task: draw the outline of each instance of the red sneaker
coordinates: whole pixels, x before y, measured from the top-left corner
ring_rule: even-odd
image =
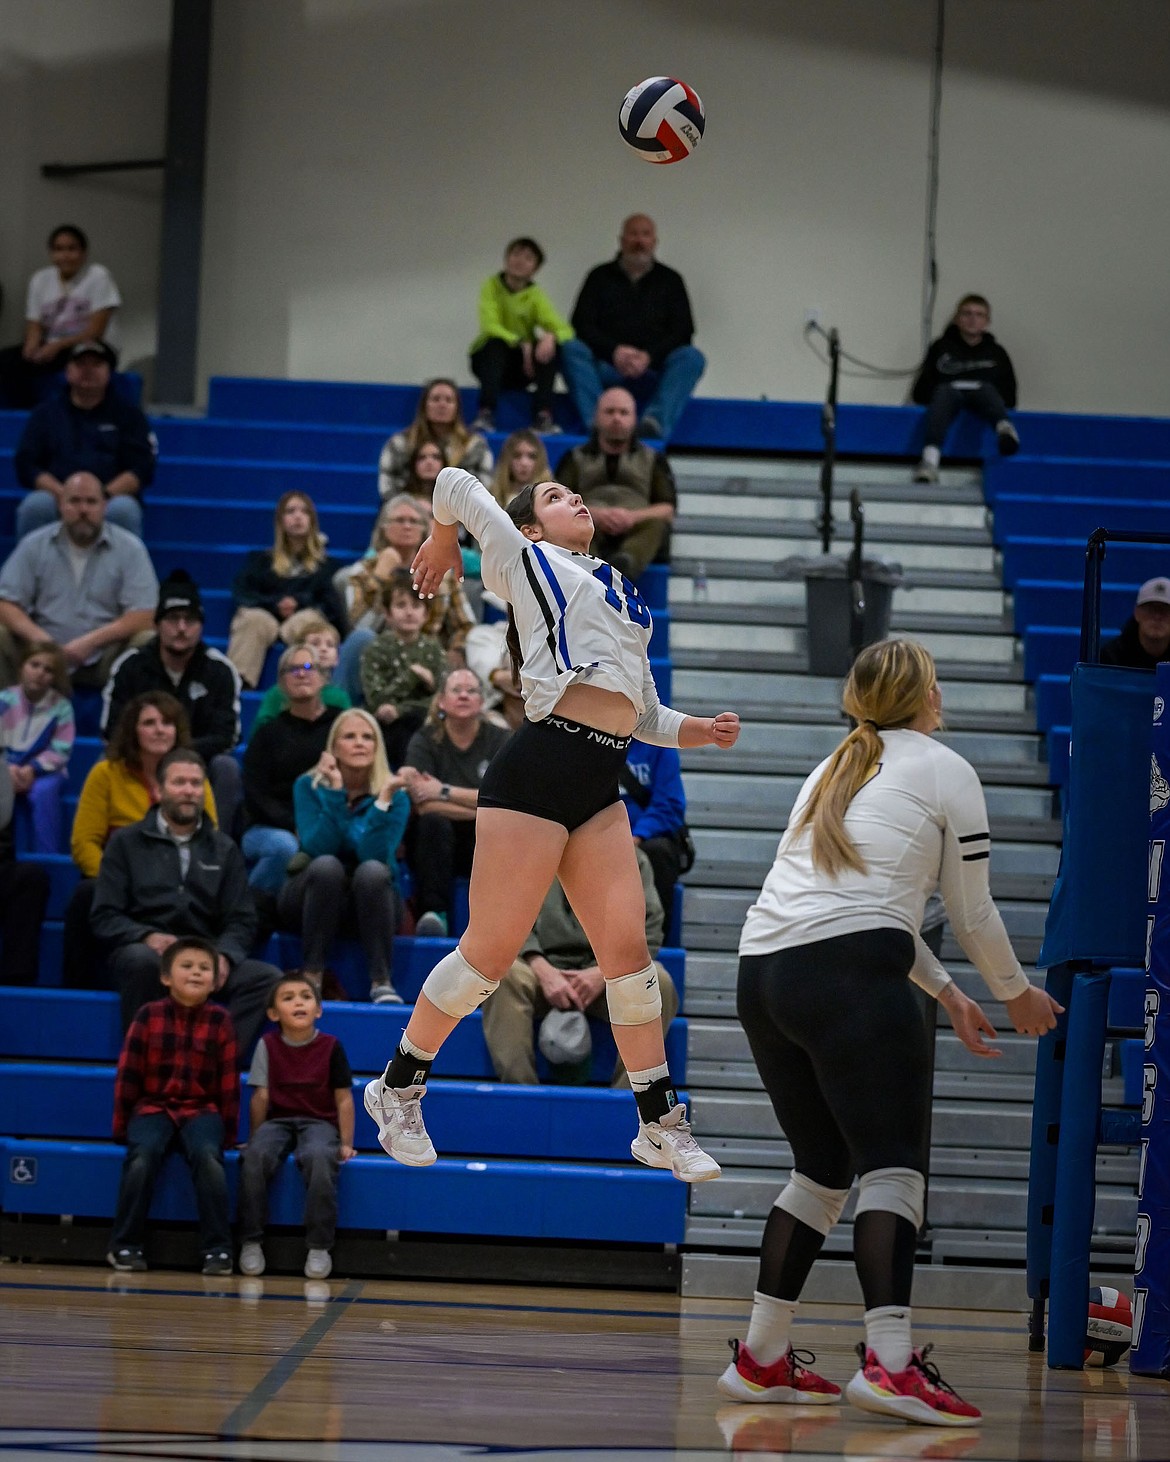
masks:
[[[718,1389],[726,1397],[742,1402],[817,1405],[831,1404],[840,1400],[841,1391],[838,1386],[814,1373],[808,1366],[816,1359],[812,1352],[793,1350],[790,1346],[786,1354],[767,1366],[761,1365],[742,1342],[732,1338],[729,1342],[734,1358],[716,1384]]]
[[[970,1427],[981,1422],[981,1411],[960,1398],[942,1378],[936,1366],[926,1361],[931,1345],[913,1353],[909,1365],[902,1372],[890,1373],[881,1365],[873,1351],[861,1343],[856,1348],[862,1366],[846,1387],[846,1396],[855,1405],[864,1410],[901,1419],[933,1426]]]

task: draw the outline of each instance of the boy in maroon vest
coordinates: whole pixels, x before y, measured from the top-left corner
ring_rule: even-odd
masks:
[[[318,991],[310,979],[293,973],[273,983],[266,1013],[280,1028],[266,1033],[258,1043],[249,1076],[251,1136],[242,1154],[239,1207],[241,1246],[240,1273],[254,1276],[264,1273],[265,1259],[261,1244],[267,1213],[269,1183],[291,1150],[306,1185],[305,1223],[308,1252],[304,1272],[308,1278],[323,1279],[330,1275],[337,1214],[337,1178],[340,1163],[354,1156],[354,1109],[351,1068],[340,1042],[315,1027],[322,1013]]]

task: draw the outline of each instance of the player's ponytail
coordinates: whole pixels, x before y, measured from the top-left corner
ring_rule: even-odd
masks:
[[[536,525],[538,521],[535,505],[536,484],[530,484],[521,488],[506,505],[505,510],[518,529]],[[520,673],[523,662],[523,652],[512,607],[508,605],[507,626],[505,641],[511,664],[513,684],[520,684]]]
[[[845,827],[844,816],[854,796],[872,776],[881,759],[883,745],[880,732],[908,727],[930,703],[930,695],[936,685],[936,670],[930,654],[920,645],[910,640],[887,640],[865,648],[858,656],[844,685],[842,707],[857,724],[836,749],[812,792],[796,826],[796,832],[811,828],[813,868],[835,880],[843,870],[865,872],[865,862]]]

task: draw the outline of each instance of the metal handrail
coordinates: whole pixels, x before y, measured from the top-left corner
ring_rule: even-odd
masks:
[[[826,399],[822,409],[821,425],[825,446],[820,475],[821,509],[819,524],[822,552],[829,553],[834,529],[832,510],[833,478],[836,455],[836,428],[840,351],[840,334],[835,327],[829,331],[828,338],[830,373]]]

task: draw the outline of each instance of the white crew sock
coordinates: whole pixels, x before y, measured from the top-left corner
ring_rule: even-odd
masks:
[[[884,1368],[891,1373],[901,1372],[909,1365],[912,1353],[911,1326],[911,1306],[883,1306],[864,1313],[867,1345],[873,1351]]]
[[[938,446],[928,445],[923,448],[922,455],[922,461],[932,467],[937,468],[940,464],[941,453]]]
[[[798,1303],[767,1295],[756,1290],[753,1297],[753,1304],[745,1345],[755,1359],[763,1365],[770,1365],[786,1353],[790,1344],[790,1330]]]
[[[665,1062],[659,1066],[645,1070],[631,1071],[627,1073],[629,1077],[632,1089],[635,1093],[648,1090],[655,1081],[669,1079],[670,1074],[668,1066]]]

